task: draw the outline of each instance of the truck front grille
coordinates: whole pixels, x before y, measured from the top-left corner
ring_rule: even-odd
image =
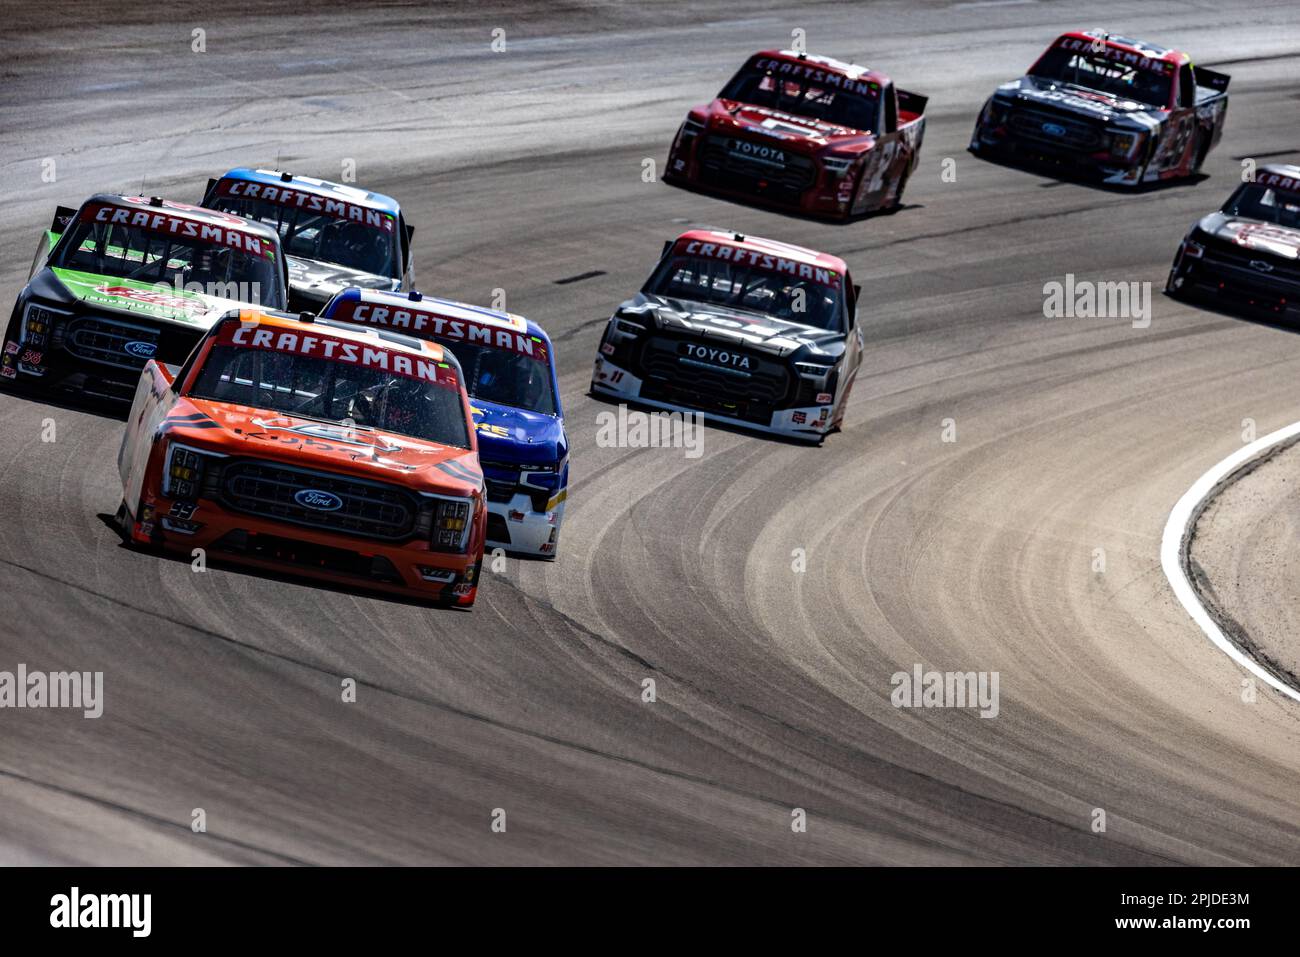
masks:
[[[157,350],[159,334],[157,328],[96,316],[81,316],[70,320],[63,333],[63,345],[70,353],[84,360],[118,368],[139,371]]]
[[[407,539],[414,534],[420,513],[419,502],[413,494],[400,488],[330,473],[310,471],[258,460],[239,460],[226,465],[222,472],[221,501],[225,506],[235,511],[296,524],[370,538],[394,541]]]
[[[1016,105],[1007,120],[1008,127],[1021,139],[1071,152],[1092,152],[1104,148],[1103,132],[1095,125],[1064,112],[1034,106]]]
[[[776,151],[781,158],[778,162],[760,155],[745,155],[734,150],[731,142],[736,137],[710,136],[700,146],[700,159],[701,179],[706,183],[722,188],[775,196],[796,201],[800,194],[814,183],[816,176],[815,166],[811,158],[768,143],[754,143],[757,147]]]

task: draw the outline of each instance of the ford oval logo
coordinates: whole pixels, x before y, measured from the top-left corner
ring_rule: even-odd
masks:
[[[151,342],[143,341],[129,341],[123,345],[123,350],[130,355],[138,358],[147,359],[151,358],[155,355],[156,349],[156,344]]]
[[[1266,261],[1260,260],[1250,260],[1249,265],[1255,270],[1263,272],[1269,272],[1273,271],[1273,266]]]
[[[344,501],[338,496],[325,491],[313,489],[303,489],[295,493],[294,500],[300,505],[307,508],[323,511],[334,511],[340,509]]]
[[[1049,135],[1059,137],[1063,136],[1068,132],[1064,126],[1051,122],[1042,124],[1041,130]]]

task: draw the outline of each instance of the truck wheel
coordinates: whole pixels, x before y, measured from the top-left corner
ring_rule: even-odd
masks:
[[[904,191],[911,173],[905,173],[901,177],[895,197],[889,209],[891,213],[895,212],[902,208]]]
[[[1198,133],[1198,142],[1196,146],[1196,157],[1190,171],[1191,175],[1199,172],[1208,154],[1212,137],[1203,131]]]
[[[131,534],[129,526],[130,521],[126,503],[124,498],[120,503],[114,517],[114,523],[119,534],[124,544],[128,546],[135,547]]]

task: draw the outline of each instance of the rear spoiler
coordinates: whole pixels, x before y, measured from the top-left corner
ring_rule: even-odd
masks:
[[[61,235],[67,230],[77,213],[77,209],[58,205],[50,226],[48,230]]]
[[[1194,67],[1194,78],[1197,85],[1210,88],[1220,92],[1227,92],[1231,76],[1206,68],[1200,67]]]
[[[928,101],[928,97],[895,87],[898,103],[899,112],[908,112],[919,116],[923,114]]]
[[[209,178],[202,202],[203,203],[207,202],[219,180],[215,178]]]

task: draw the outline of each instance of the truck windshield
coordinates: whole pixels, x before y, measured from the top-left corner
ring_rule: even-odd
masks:
[[[1283,191],[1260,183],[1246,183],[1241,186],[1222,208],[1223,213],[1264,221],[1291,228],[1300,229],[1300,193]]]
[[[684,254],[675,254],[662,261],[644,288],[646,293],[693,302],[703,302],[757,311],[785,321],[831,331],[842,331],[843,306],[840,290],[815,281],[763,269],[755,266]]]
[[[511,351],[440,337],[433,337],[456,356],[465,377],[467,391],[472,398],[549,415],[556,415],[556,405],[549,361],[544,356],[526,356]]]
[[[198,398],[269,410],[361,429],[382,431],[449,446],[470,448],[468,430],[460,390],[379,369],[304,355],[228,345],[213,345],[189,395]]]
[[[331,214],[279,203],[271,200],[241,196],[218,195],[205,205],[271,226],[280,233],[282,246],[288,255],[314,260],[389,278],[399,278],[401,274],[397,249],[396,229],[376,226],[371,223],[335,217]],[[395,227],[395,218],[384,212],[382,219]]]
[[[861,131],[871,131],[877,128],[878,100],[838,89],[832,85],[803,78],[782,77],[747,67],[734,77],[719,95],[721,99],[756,105]]]
[[[1037,78],[1082,87],[1147,105],[1164,107],[1171,101],[1172,75],[1159,70],[1121,62],[1102,53],[1077,52],[1059,48],[1048,50],[1029,74]]]
[[[206,295],[275,308],[283,307],[283,290],[279,265],[272,250],[251,251],[188,236],[158,232],[144,227],[113,222],[79,221],[73,224],[52,266],[66,269],[201,292]]]

